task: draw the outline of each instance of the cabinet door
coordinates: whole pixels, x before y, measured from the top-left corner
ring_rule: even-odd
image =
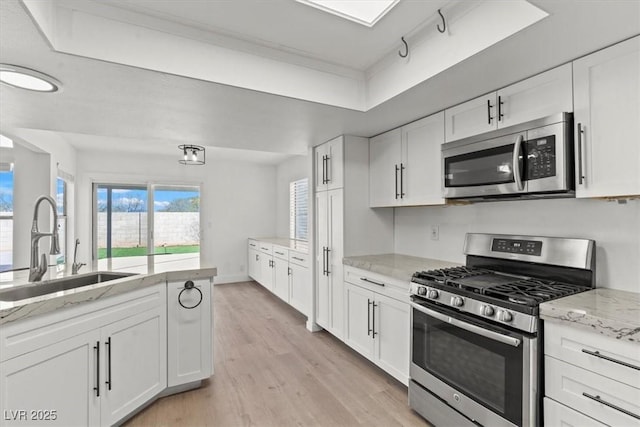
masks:
[[[640,37],[636,37],[585,57],[574,62],[574,112],[576,155],[576,197],[599,197],[635,195],[640,193],[640,136]]]
[[[310,273],[308,268],[294,264],[290,264],[290,289],[289,301],[292,306],[305,315],[309,316],[312,291],[312,287]]]
[[[94,330],[6,361],[0,364],[0,410],[3,426],[21,425],[90,426],[100,425],[100,398],[94,388],[100,386],[99,395],[105,392],[104,387],[98,383],[98,370],[99,366],[98,351],[100,336],[99,330]]]
[[[260,263],[260,254],[258,250],[253,249],[249,249],[248,254],[248,273],[251,278],[259,282],[260,280],[260,274],[261,270]]]
[[[328,145],[325,143],[314,148],[315,175],[315,181],[316,191],[324,191],[327,189],[327,185],[326,181],[327,177],[327,172],[326,157],[328,153]]]
[[[151,399],[166,387],[167,381],[166,300],[162,306],[116,322],[101,329],[104,357],[102,372],[104,394],[101,403],[101,424],[106,425],[113,425]]]
[[[343,267],[343,246],[344,226],[343,222],[344,216],[343,189],[327,191],[328,199],[329,233],[328,252],[328,274],[330,301],[330,331],[337,337],[342,338],[344,327],[344,302]]]
[[[374,301],[374,293],[370,291],[345,282],[345,310],[346,314],[344,339],[345,343],[366,357],[372,358],[374,351],[372,312]]]
[[[329,329],[329,309],[330,305],[329,294],[329,281],[326,272],[326,249],[328,246],[329,225],[328,196],[328,192],[318,192],[316,195],[315,211],[316,217],[316,315],[316,323],[326,329]]]
[[[168,375],[167,382],[169,387],[185,384],[207,378],[212,374],[212,314],[212,285],[209,279],[202,279],[194,282],[195,287],[203,294],[200,300],[200,293],[194,289],[185,289],[185,281],[168,282],[167,287],[167,311],[168,315],[167,324],[167,371]]]
[[[401,129],[395,129],[370,139],[369,144],[369,207],[381,207],[396,206],[400,204],[399,192],[399,175],[400,171],[395,169],[399,168],[401,161]]]
[[[442,184],[441,146],[444,141],[444,113],[441,112],[412,123],[402,128],[401,194],[401,204],[410,206],[421,205],[431,205],[444,204]]]
[[[334,189],[343,188],[344,184],[344,162],[343,137],[341,136],[326,143],[327,147],[327,153],[328,157],[327,164],[327,178],[328,182],[327,189],[331,190]]]
[[[544,397],[544,425],[549,426],[576,427],[606,427],[606,425],[599,422],[578,412],[547,397]]]
[[[374,340],[375,344],[375,359],[380,367],[405,384],[408,383],[409,370],[410,310],[409,303],[396,300],[376,293],[376,300],[373,310],[372,317],[374,318],[375,334]]]
[[[482,96],[445,110],[445,138],[446,142],[452,141],[479,134],[497,129],[497,116],[496,93],[492,93]]]
[[[272,265],[273,257],[262,253],[259,254],[260,268],[260,281],[259,283],[269,290],[273,292],[273,269]]]
[[[573,111],[572,84],[572,69],[571,64],[566,64],[512,85],[498,91],[498,127],[505,127],[545,117],[556,113]]]
[[[273,268],[273,277],[274,281],[273,286],[273,293],[283,300],[289,303],[289,266],[288,261],[278,258],[274,258],[272,262]]]

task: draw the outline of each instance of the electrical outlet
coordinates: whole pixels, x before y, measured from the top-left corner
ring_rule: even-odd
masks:
[[[431,226],[430,234],[431,240],[439,240],[439,227],[436,225],[432,225],[434,226]]]

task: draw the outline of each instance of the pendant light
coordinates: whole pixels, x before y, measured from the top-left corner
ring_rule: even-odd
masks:
[[[178,162],[184,165],[205,165],[205,148],[201,146],[197,145],[180,145],[177,147],[181,150],[182,158]]]

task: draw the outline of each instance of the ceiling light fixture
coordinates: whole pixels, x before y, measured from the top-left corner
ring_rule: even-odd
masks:
[[[187,165],[204,165],[206,156],[204,147],[196,145],[179,145],[178,147],[182,152],[183,158],[178,161],[180,164]]]
[[[2,134],[0,134],[0,147],[5,148],[13,148],[14,144],[12,139]]]
[[[8,86],[40,92],[54,92],[61,91],[62,85],[59,81],[52,77],[43,73],[27,68],[19,66],[6,64],[0,64],[0,82]]]
[[[332,14],[368,27],[372,27],[400,1],[398,0],[306,0],[295,0],[301,3],[319,9]]]

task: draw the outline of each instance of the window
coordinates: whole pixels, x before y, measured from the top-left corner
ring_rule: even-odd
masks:
[[[57,226],[59,235],[60,253],[56,258],[56,263],[58,270],[64,269],[64,264],[66,263],[67,255],[66,247],[67,245],[67,216],[68,212],[67,199],[67,183],[63,178],[57,177],[56,184],[56,200],[58,220]]]
[[[304,178],[290,183],[290,238],[301,240],[308,240],[308,178]]]
[[[0,271],[6,271],[13,268],[13,198],[14,184],[13,163],[8,163],[0,162]]]
[[[146,185],[122,185],[94,184],[95,203],[94,232],[95,259],[123,257],[199,253],[200,245],[200,192],[198,187]]]

